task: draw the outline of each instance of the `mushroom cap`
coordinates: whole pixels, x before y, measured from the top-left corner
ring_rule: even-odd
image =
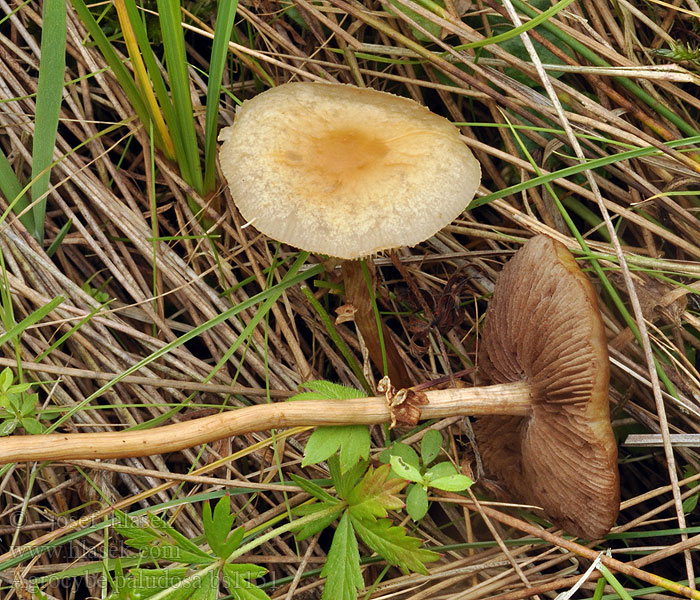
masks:
[[[428,238],[457,217],[474,197],[480,181],[480,166],[451,123],[410,99],[349,85],[297,82],[277,86],[247,101],[238,109],[233,126],[221,132],[220,164],[230,187],[232,197],[243,217],[266,235],[301,249],[342,258],[358,258],[385,249],[416,244]]]
[[[530,417],[483,416],[474,423],[474,430],[487,477],[497,483],[511,499],[541,506],[552,523],[577,536],[589,539],[598,538],[610,530],[619,512],[619,484],[616,443],[610,422],[608,397],[609,365],[605,332],[593,287],[565,246],[545,236],[537,236],[528,241],[503,268],[484,318],[479,368],[494,384],[526,380],[530,383],[533,411]]]

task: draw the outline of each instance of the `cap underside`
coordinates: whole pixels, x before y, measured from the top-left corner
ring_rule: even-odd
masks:
[[[550,521],[571,533],[586,538],[600,537],[612,527],[619,509],[619,488],[616,444],[610,423],[608,401],[609,369],[606,338],[593,287],[564,246],[545,236],[538,236],[527,242],[503,269],[484,320],[479,369],[494,383],[528,380],[532,387],[533,413],[531,417],[482,417],[473,425],[486,473],[514,500],[542,506]]]

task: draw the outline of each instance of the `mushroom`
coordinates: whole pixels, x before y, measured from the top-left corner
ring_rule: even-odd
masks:
[[[610,421],[608,400],[609,366],[605,334],[593,287],[564,245],[544,236],[538,236],[527,242],[503,268],[483,322],[479,370],[493,383],[528,382],[532,401],[531,415],[525,416],[486,416],[477,419],[473,426],[485,473],[511,498],[541,506],[551,522],[571,533],[584,538],[597,538],[610,530],[619,510],[619,487],[616,444]]]
[[[233,126],[222,131],[219,159],[233,199],[243,218],[269,237],[301,249],[343,259],[346,299],[353,308],[355,321],[376,367],[383,371],[383,357],[367,281],[374,278],[371,262],[365,272],[358,260],[380,251],[419,244],[455,219],[473,199],[480,181],[480,166],[451,123],[412,100],[379,91],[347,85],[299,82],[277,86],[247,101],[238,109]],[[411,384],[386,326],[382,326],[389,378],[400,388]]]
[[[593,288],[564,245],[542,235],[527,242],[504,267],[485,316],[480,367],[496,383],[490,386],[429,391],[417,394],[406,389],[383,397],[342,400],[312,400],[251,406],[216,415],[142,431],[14,436],[0,439],[0,463],[28,460],[62,460],[128,457],[170,452],[234,435],[283,427],[388,423],[398,415],[410,414],[424,420],[460,415],[478,415],[475,430],[486,473],[515,499],[541,505],[552,522],[573,534],[589,538],[601,537],[613,525],[619,508],[619,487],[616,460],[616,448],[608,413],[608,359],[603,327]]]

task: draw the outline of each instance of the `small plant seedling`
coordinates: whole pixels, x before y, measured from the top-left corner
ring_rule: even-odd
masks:
[[[138,523],[122,512],[115,512],[119,523],[113,528],[125,538],[126,544],[138,550],[140,563],[172,563],[166,568],[132,568],[125,574],[120,563],[116,566],[114,576],[110,577],[112,590],[108,600],[125,600],[135,598],[147,598],[160,593],[159,597],[205,600],[218,597],[219,579],[223,579],[224,584],[235,600],[268,600],[268,595],[252,582],[267,573],[267,569],[253,564],[231,562],[234,553],[242,543],[244,536],[244,527],[233,528],[235,517],[230,511],[230,497],[226,495],[221,497],[212,510],[208,502],[203,505],[202,516],[205,537],[210,551],[204,550],[181,534],[163,519],[153,514],[148,514],[146,522]]]
[[[364,583],[361,572],[358,537],[372,550],[389,562],[406,573],[410,571],[427,574],[425,563],[436,561],[439,555],[421,547],[421,540],[407,535],[403,527],[395,526],[388,517],[388,511],[403,508],[403,502],[397,495],[408,482],[392,476],[389,465],[383,465],[375,469],[364,460],[346,472],[341,471],[338,455],[333,455],[327,461],[337,496],[332,495],[318,485],[292,474],[294,482],[315,498],[316,502],[294,508],[294,514],[309,517],[317,514],[325,516],[307,522],[297,533],[297,539],[304,539],[321,531],[339,519],[322,573],[326,580],[321,600],[355,600]]]
[[[37,418],[36,407],[38,400],[38,394],[29,392],[33,383],[14,383],[14,376],[10,368],[6,367],[0,374],[0,409],[4,409],[0,413],[0,436],[6,436],[11,434],[19,427],[23,427],[28,434],[39,434],[44,432],[44,427]]]
[[[389,562],[407,572],[427,573],[424,564],[438,559],[437,553],[421,548],[421,540],[406,535],[405,528],[394,526],[388,516],[388,511],[403,508],[404,504],[397,495],[407,484],[407,480],[392,477],[390,465],[383,465],[376,469],[368,465],[370,445],[369,431],[367,425],[320,427],[314,431],[307,442],[302,467],[327,461],[337,497],[310,481],[291,474],[293,481],[317,500],[316,502],[296,508],[293,513],[300,516],[325,515],[306,524],[297,533],[297,539],[304,539],[321,531],[339,519],[326,563],[321,573],[326,579],[322,600],[354,600],[364,584],[360,568],[358,537],[370,548]],[[362,391],[325,381],[314,381],[303,384],[309,391],[294,396],[291,400],[355,398],[364,396]],[[440,440],[435,455],[439,452]]]
[[[469,488],[474,482],[468,477],[459,473],[456,467],[449,461],[438,462],[430,466],[439,455],[442,449],[443,439],[441,433],[435,430],[428,430],[421,441],[421,451],[420,458],[413,448],[405,444],[396,443],[389,449],[380,455],[380,460],[390,463],[393,474],[401,478],[412,482],[407,489],[406,502],[406,510],[414,521],[418,521],[424,517],[428,510],[428,487],[453,492],[463,491]]]

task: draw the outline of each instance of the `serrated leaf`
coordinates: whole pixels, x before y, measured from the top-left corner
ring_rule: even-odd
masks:
[[[295,537],[299,540],[303,540],[321,531],[329,526],[337,519],[339,514],[343,511],[345,507],[338,503],[338,512],[317,519],[302,526],[297,532]],[[296,507],[293,511],[295,515],[304,516],[316,512],[325,511],[330,505],[323,503]]]
[[[346,499],[353,488],[364,474],[368,463],[365,460],[358,463],[345,472],[341,471],[340,462],[338,456],[331,456],[327,462],[331,476],[332,481],[337,493],[340,498]]]
[[[148,519],[153,528],[161,533],[161,539],[164,539],[164,543],[176,546],[189,556],[187,562],[194,564],[205,564],[212,561],[211,556],[202,550],[190,540],[180,533],[173,527],[163,519],[152,513],[148,513]]]
[[[438,456],[441,450],[443,442],[442,434],[436,430],[430,429],[425,433],[421,442],[421,457],[423,465],[427,466]]]
[[[364,425],[350,425],[348,426],[339,426],[319,427],[312,433],[307,442],[304,457],[302,461],[302,467],[322,462],[328,459],[340,449],[340,465],[342,471],[346,471],[359,461],[369,459],[370,439],[368,427]]]
[[[395,474],[404,479],[417,483],[423,483],[423,477],[419,470],[414,466],[407,463],[404,459],[399,456],[391,456],[391,468]]]
[[[244,528],[240,527],[232,531],[232,528],[235,517],[230,511],[230,499],[228,495],[224,495],[218,501],[212,514],[209,502],[205,502],[202,509],[202,516],[205,536],[212,551],[220,558],[227,559],[242,541],[244,534]]]
[[[358,591],[365,585],[361,574],[359,550],[349,515],[346,511],[340,520],[332,541],[331,547],[328,553],[326,562],[320,575],[326,578],[322,600],[356,600]]]
[[[411,571],[423,574],[429,574],[424,563],[435,561],[439,558],[438,554],[429,550],[421,548],[421,540],[408,536],[404,528],[395,526],[387,519],[380,519],[375,521],[364,519],[356,519],[351,515],[353,528],[363,541],[373,550],[406,573]]]
[[[423,486],[419,484],[412,484],[406,496],[406,511],[414,521],[419,521],[424,517],[428,510],[428,498],[427,493]]]
[[[403,501],[396,494],[405,487],[405,481],[389,477],[392,468],[388,465],[383,465],[376,469],[370,467],[366,474],[350,493],[347,499],[350,512],[354,517],[362,519],[375,519],[379,517],[385,517],[389,509],[398,509],[403,507]]]
[[[242,564],[230,563],[223,566],[223,576],[226,586],[233,597],[237,600],[269,600],[267,594],[249,580],[264,576],[267,572],[267,569],[251,564]]]
[[[474,482],[468,477],[462,474],[454,474],[444,477],[434,479],[429,482],[429,486],[440,490],[454,492],[463,491],[469,488]]]
[[[355,388],[323,380],[306,381],[302,386],[321,395],[325,399],[346,399],[361,398],[365,397],[364,392]]]
[[[216,600],[218,596],[218,571],[212,570],[198,580],[198,585],[196,585],[194,590],[188,598],[188,600]]]

